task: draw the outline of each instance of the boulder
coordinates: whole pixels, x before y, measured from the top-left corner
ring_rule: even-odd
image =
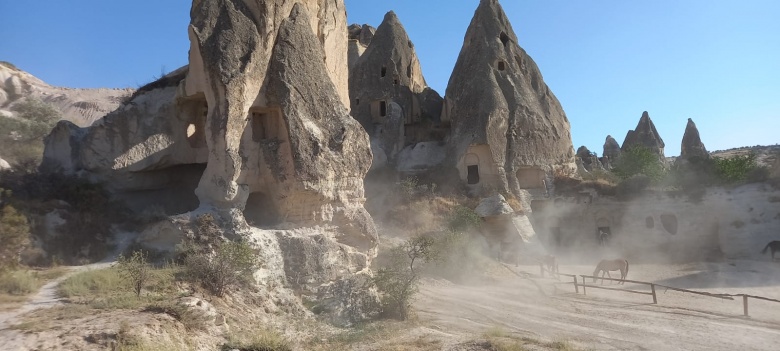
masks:
[[[498,194],[491,197],[482,199],[479,204],[476,208],[475,211],[479,216],[484,218],[486,217],[499,216],[511,214],[515,212],[511,207],[503,196]]]
[[[11,167],[11,165],[5,160],[1,158],[0,159],[0,170],[4,170],[12,168]]]
[[[531,57],[522,49],[507,17],[497,0],[481,0],[466,34],[463,46],[448,84],[442,116],[442,124],[451,124],[451,129],[446,164],[448,168],[457,170],[461,180],[473,187],[494,188],[510,191],[519,196],[524,189],[543,189],[554,173],[573,175],[576,169],[569,122],[558,100],[545,83],[539,69]]]

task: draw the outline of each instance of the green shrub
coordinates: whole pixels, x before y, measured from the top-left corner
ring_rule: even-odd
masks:
[[[613,173],[622,179],[627,179],[637,175],[643,175],[654,181],[659,181],[665,176],[666,172],[660,156],[654,153],[648,148],[641,146],[633,146],[624,151],[614,165]]]
[[[27,218],[21,214],[11,205],[5,205],[0,212],[0,272],[18,266],[21,253],[30,243],[30,227]]]
[[[472,230],[478,227],[482,220],[476,212],[470,208],[463,206],[457,206],[450,215],[449,220],[448,227],[451,231],[460,232]]]
[[[761,167],[757,164],[756,155],[752,153],[751,154],[726,158],[715,157],[714,162],[716,174],[723,183],[728,184],[747,182],[763,181],[767,179],[770,171],[765,167]]]
[[[643,174],[636,174],[628,178],[624,179],[617,185],[616,189],[616,193],[617,197],[624,199],[628,199],[641,194],[644,190],[648,188],[652,181],[651,178]]]
[[[207,252],[198,252],[185,256],[185,275],[192,281],[200,284],[216,296],[223,296],[228,289],[234,287],[249,286],[254,280],[253,273],[260,265],[255,251],[247,242],[225,242],[217,245],[212,255]]]

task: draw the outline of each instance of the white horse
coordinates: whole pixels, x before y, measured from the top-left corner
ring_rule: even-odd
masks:
[[[600,272],[603,279],[605,272],[609,278],[611,278],[610,271],[621,271],[621,284],[625,283],[625,279],[628,273],[629,267],[629,262],[625,259],[616,259],[614,260],[601,260],[596,267],[592,275],[594,277],[593,280],[596,283],[598,275]],[[602,285],[604,281],[602,278]]]

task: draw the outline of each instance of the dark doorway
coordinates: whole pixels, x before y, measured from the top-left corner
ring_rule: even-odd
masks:
[[[501,32],[500,35],[500,39],[504,47],[507,47],[509,41],[509,37],[508,36],[505,32]]]
[[[380,101],[380,115],[381,117],[385,117],[387,114],[387,105],[386,101]]]
[[[244,217],[250,225],[260,228],[264,228],[271,227],[279,223],[279,218],[278,213],[271,198],[264,193],[256,192],[249,195],[244,211]]]
[[[479,168],[478,165],[470,165],[472,166],[467,166],[467,183],[470,184],[478,184],[480,180],[479,172]]]
[[[383,66],[381,69],[381,77],[385,77],[386,75],[386,71],[387,71],[386,67]]]

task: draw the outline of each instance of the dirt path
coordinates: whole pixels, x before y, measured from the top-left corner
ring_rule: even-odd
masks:
[[[727,301],[668,292],[659,297],[659,305],[652,305],[646,296],[590,289],[587,296],[574,294],[572,284],[560,285],[557,292],[553,284],[557,281],[537,279],[535,284],[515,277],[505,279],[494,285],[465,286],[439,282],[425,284],[415,305],[421,320],[427,326],[459,335],[479,335],[492,328],[500,328],[520,335],[551,341],[566,340],[583,349],[608,350],[666,350],[675,349],[698,350],[776,350],[780,336],[780,304],[757,307],[755,317],[745,318],[741,316],[741,301]],[[676,279],[671,272],[686,271],[691,267],[649,266],[635,266],[636,271]],[[780,293],[778,286],[765,286],[755,289],[765,296],[770,293]],[[542,284],[546,293],[540,293],[536,284]],[[751,293],[751,288],[739,287],[742,292]],[[658,273],[658,267],[670,271]]]

